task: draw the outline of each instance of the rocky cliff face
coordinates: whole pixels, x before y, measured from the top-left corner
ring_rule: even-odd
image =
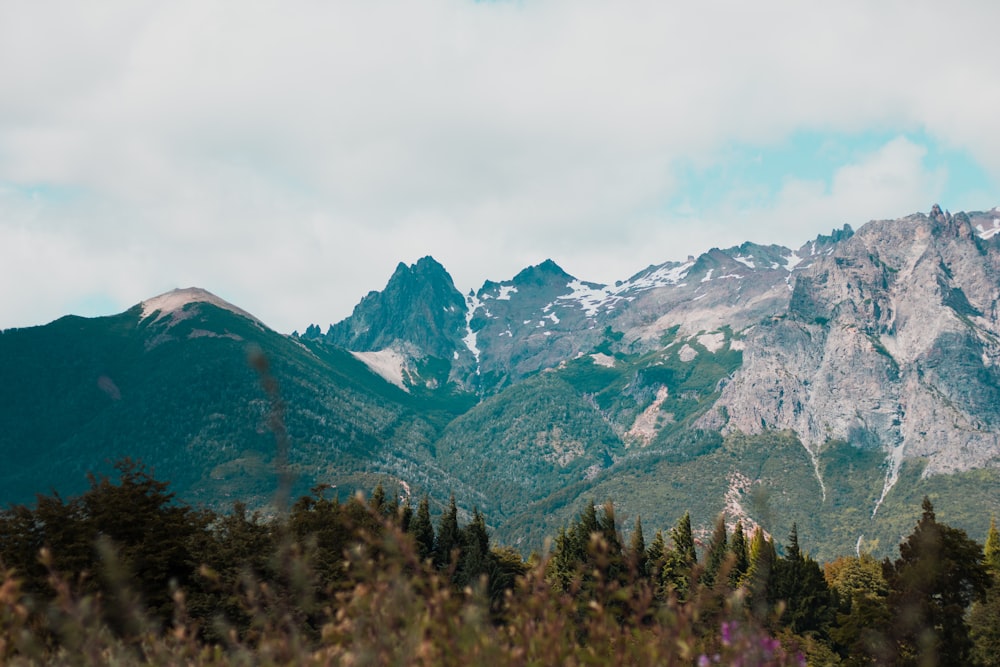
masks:
[[[996,217],[989,214],[944,214],[936,206],[929,216],[918,214],[900,220],[871,222],[798,275],[787,307],[746,331],[744,365],[725,386],[716,407],[699,424],[752,434],[789,428],[798,435],[815,461],[823,445],[834,439],[885,452],[887,473],[882,498],[895,482],[903,459],[917,457],[926,459],[925,475],[990,466],[1000,461],[1000,331],[996,308],[1000,293],[1000,248],[995,237]]]

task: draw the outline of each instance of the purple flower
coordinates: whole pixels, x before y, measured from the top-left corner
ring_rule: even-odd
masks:
[[[722,644],[725,646],[729,646],[731,643],[731,632],[732,628],[729,622],[723,622],[721,625],[721,632]]]
[[[707,655],[701,654],[698,659],[698,667],[710,667],[710,661]]]
[[[776,639],[765,635],[760,638],[760,645],[766,657],[770,658],[779,650],[781,646],[779,641]]]

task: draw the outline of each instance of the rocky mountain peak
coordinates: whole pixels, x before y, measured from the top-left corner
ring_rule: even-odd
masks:
[[[351,316],[330,327],[325,337],[326,341],[353,351],[376,351],[401,345],[416,353],[450,359],[458,348],[463,347],[461,341],[465,328],[465,300],[442,265],[428,255],[411,266],[400,262],[383,291],[372,291],[356,306]]]
[[[527,267],[514,276],[512,283],[517,286],[538,286],[560,284],[564,286],[574,278],[551,259],[547,259],[540,264]]]

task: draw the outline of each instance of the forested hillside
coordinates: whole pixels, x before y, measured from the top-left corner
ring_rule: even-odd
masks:
[[[340,503],[321,485],[269,521],[238,503],[226,514],[196,509],[176,501],[168,486],[131,461],[123,461],[117,479],[92,478],[89,490],[74,498],[42,497],[31,507],[17,506],[0,513],[0,659],[6,664],[106,664],[119,661],[152,664],[394,664],[523,664],[992,665],[1000,651],[1000,534],[992,523],[985,547],[938,519],[929,499],[909,513],[917,518],[894,557],[878,561],[866,552],[819,563],[794,527],[783,541],[738,522],[732,531],[721,514],[707,540],[696,537],[689,513],[655,531],[638,518],[624,531],[612,503],[588,504],[556,534],[549,551],[529,557],[494,542],[478,511],[463,523],[454,502],[434,516],[425,497],[415,505],[382,487]]]

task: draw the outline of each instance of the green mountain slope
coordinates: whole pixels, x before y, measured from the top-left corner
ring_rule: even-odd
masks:
[[[140,306],[118,316],[90,319],[66,317],[43,327],[5,331],[0,336],[0,389],[0,455],[7,462],[0,473],[3,502],[26,502],[39,492],[75,493],[86,487],[86,472],[108,470],[112,461],[125,456],[142,459],[188,500],[221,506],[238,500],[264,506],[275,494],[275,436],[268,423],[274,407],[248,360],[248,350],[258,350],[267,358],[284,406],[283,421],[291,442],[288,460],[297,492],[305,492],[317,482],[343,486],[345,494],[414,468],[433,472],[435,479],[448,479],[448,473],[435,469],[428,447],[445,423],[469,406],[471,399],[442,392],[424,396],[407,393],[383,381],[347,352],[282,336],[243,316],[210,303],[198,302],[158,319],[156,313],[144,318]]]

